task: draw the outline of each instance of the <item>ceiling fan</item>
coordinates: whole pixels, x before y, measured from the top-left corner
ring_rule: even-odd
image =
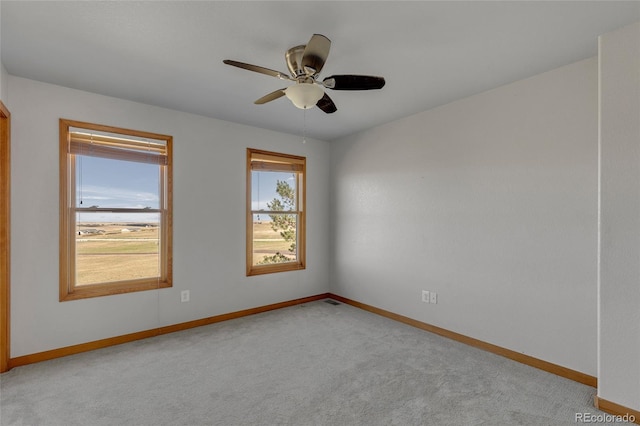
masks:
[[[335,90],[369,90],[380,89],[386,84],[383,77],[360,75],[332,75],[319,82],[318,77],[324,65],[329,53],[331,42],[328,38],[320,34],[314,34],[306,45],[295,46],[286,51],[285,58],[290,74],[258,66],[232,60],[223,60],[225,64],[295,82],[295,84],[272,92],[255,101],[254,104],[264,104],[284,96],[290,99],[296,107],[303,109],[312,108],[314,105],[326,113],[333,113],[338,109],[332,100],[325,92],[323,88]]]

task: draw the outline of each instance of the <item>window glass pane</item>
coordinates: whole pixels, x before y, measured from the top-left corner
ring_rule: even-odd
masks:
[[[160,213],[131,213],[123,214],[96,212],[82,212],[76,214],[76,285],[80,286],[99,283],[159,277],[160,273]]]
[[[160,166],[151,164],[87,156],[83,155],[76,155],[76,206],[85,208],[95,206],[103,208],[115,207],[122,208],[142,208],[159,209]]]
[[[296,208],[296,174],[288,172],[274,172],[252,171],[251,181],[252,189],[252,211],[258,211],[263,210],[268,211],[272,210],[279,211],[294,211]]]
[[[272,214],[270,215],[260,215],[258,220],[254,214],[253,231],[253,265],[293,262],[297,261],[297,214]]]

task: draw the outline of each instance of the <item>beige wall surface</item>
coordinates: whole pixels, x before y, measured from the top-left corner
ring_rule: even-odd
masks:
[[[640,170],[640,22],[600,37],[599,51],[600,73],[600,146],[601,156],[600,179],[600,227],[599,292],[599,380],[598,397],[640,411]]]
[[[338,140],[332,146],[332,220],[334,224],[332,292],[384,309],[594,376],[596,372],[597,334],[596,309],[597,215],[597,58],[591,58]],[[436,305],[421,302],[421,290],[435,291],[439,297]]]

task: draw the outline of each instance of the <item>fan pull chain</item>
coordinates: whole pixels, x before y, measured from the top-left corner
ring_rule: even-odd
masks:
[[[306,144],[306,109],[307,108],[303,109],[303,138],[302,143],[305,144]]]

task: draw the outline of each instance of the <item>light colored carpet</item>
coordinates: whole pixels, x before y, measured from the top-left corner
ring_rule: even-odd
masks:
[[[575,412],[601,413],[592,406],[595,389],[343,304],[336,306],[319,301],[41,363],[16,368],[0,376],[0,422],[3,426],[16,425],[119,425],[460,425],[575,425]]]

